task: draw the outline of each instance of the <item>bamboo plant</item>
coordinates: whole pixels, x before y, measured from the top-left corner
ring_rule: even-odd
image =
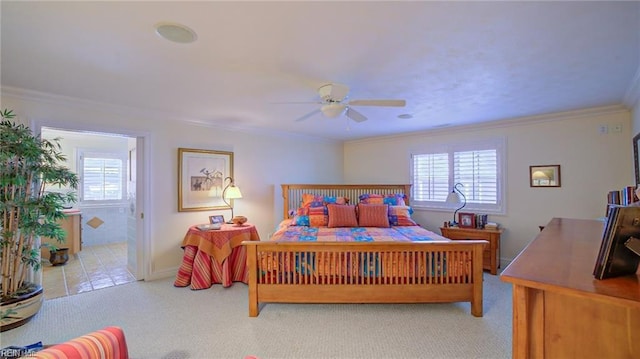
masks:
[[[0,247],[2,276],[0,287],[3,301],[31,292],[37,288],[37,284],[28,282],[29,273],[40,269],[40,250],[35,241],[41,236],[51,237],[60,243],[64,242],[66,234],[57,221],[64,217],[63,204],[76,201],[75,191],[63,192],[45,191],[48,186],[66,188],[73,190],[77,188],[78,176],[63,165],[66,159],[62,153],[58,138],[51,140],[42,139],[39,135],[34,135],[29,127],[16,123],[12,120],[15,116],[12,110],[1,111],[0,134],[0,211],[1,238]]]

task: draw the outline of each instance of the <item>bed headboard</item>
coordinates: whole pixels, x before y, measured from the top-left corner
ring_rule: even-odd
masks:
[[[401,193],[406,195],[405,201],[408,206],[410,202],[410,192],[411,184],[312,184],[281,184],[284,201],[284,214],[283,218],[289,218],[289,210],[298,208],[302,200],[302,193],[311,193],[316,195],[331,196],[341,196],[350,198],[350,204],[357,204],[360,195],[369,193],[376,194],[390,194]]]

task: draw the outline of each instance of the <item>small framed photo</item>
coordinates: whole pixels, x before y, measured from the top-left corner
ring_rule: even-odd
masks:
[[[458,225],[462,228],[475,228],[476,225],[475,220],[475,214],[473,213],[460,213],[458,214],[459,218]]]
[[[225,223],[224,216],[222,215],[211,215],[213,216],[209,216],[209,219],[211,224],[215,224],[217,223],[221,224]]]
[[[560,178],[560,165],[537,165],[535,166],[530,166],[530,187],[561,187]]]

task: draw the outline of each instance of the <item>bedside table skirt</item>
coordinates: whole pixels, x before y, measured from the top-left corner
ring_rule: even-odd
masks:
[[[212,284],[222,284],[224,288],[231,286],[233,281],[248,282],[248,269],[246,265],[246,249],[243,245],[233,249],[231,254],[220,264],[211,256],[205,252],[200,250],[195,246],[185,246],[183,260],[174,283],[175,287],[185,287],[190,285],[190,288],[194,290],[210,288]]]

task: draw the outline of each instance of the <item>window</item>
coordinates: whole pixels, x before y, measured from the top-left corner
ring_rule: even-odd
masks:
[[[93,201],[120,201],[124,200],[125,175],[126,173],[124,165],[127,163],[121,156],[115,154],[91,152],[83,152],[80,156],[81,192],[81,202]]]
[[[503,169],[503,151],[504,145],[502,139],[483,143],[459,145],[450,145],[444,148],[423,151],[411,155],[412,175],[412,203],[417,207],[440,209],[450,209],[445,202],[448,195],[456,183],[464,184],[458,187],[466,197],[467,204],[465,209],[494,213],[504,213],[504,181],[502,177]]]

